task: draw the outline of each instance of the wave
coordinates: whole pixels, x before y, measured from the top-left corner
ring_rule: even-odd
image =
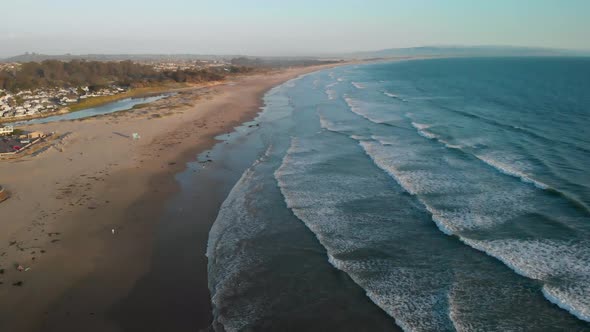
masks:
[[[317,89],[318,88],[320,84],[320,80],[319,79],[315,79],[317,80],[314,80],[312,84],[313,88],[313,89]]]
[[[435,140],[447,147],[447,148],[454,149],[462,150],[464,146],[456,144],[453,144],[445,140],[438,135],[435,134],[427,130],[427,129],[432,127],[432,125],[422,124],[411,121],[411,125],[416,129],[419,135],[424,137],[428,139]],[[407,113],[406,116],[411,117]]]
[[[349,110],[357,115],[362,117],[371,122],[376,124],[399,127],[391,123],[402,119],[402,117],[392,112],[387,113],[385,114],[376,112],[372,110],[372,106],[365,103],[359,100],[350,97],[344,94],[344,99],[346,103],[349,107]]]
[[[391,228],[391,223],[385,222],[378,224],[372,223],[373,227],[358,227],[364,223],[371,223],[371,219],[360,219],[361,215],[351,215],[337,207],[348,201],[367,199],[360,191],[332,190],[331,186],[335,185],[339,188],[352,188],[365,181],[362,177],[350,177],[345,174],[331,173],[315,178],[310,172],[316,161],[307,157],[316,149],[307,146],[302,139],[294,138],[281,165],[274,174],[288,208],[292,210],[294,215],[305,224],[327,251],[329,261],[334,267],[350,276],[355,283],[364,289],[369,299],[396,320],[397,325],[406,331],[433,330],[452,326],[444,310],[436,310],[437,305],[446,301],[446,294],[436,286],[441,280],[442,274],[435,275],[427,271],[396,266],[394,262],[370,256],[358,256],[353,253],[371,249],[370,243],[376,241],[392,241],[391,233],[385,231],[382,227]],[[355,258],[345,259],[345,257],[352,254]],[[325,159],[326,155],[322,153],[320,157]],[[310,188],[312,184],[319,187]]]
[[[367,112],[362,108],[360,106],[359,102],[356,100],[349,97],[345,97],[344,99],[352,112],[374,123],[379,124],[383,124],[384,122],[383,120],[373,116],[368,112]]]
[[[318,113],[321,128],[337,133],[347,135],[344,131],[349,128],[347,128],[343,127],[327,119],[324,115],[319,112]]]
[[[552,240],[477,240],[462,238],[462,241],[470,246],[498,259],[517,273],[529,278],[543,281],[542,294],[551,302],[566,310],[580,319],[590,322],[590,243],[574,243]]]
[[[432,125],[416,123],[412,121],[411,124],[417,130],[419,135],[428,139],[437,141],[448,148],[458,150],[467,155],[472,156],[503,174],[511,176],[518,179],[524,183],[531,184],[535,187],[549,192],[565,199],[578,209],[582,211],[587,215],[590,215],[590,208],[580,201],[566,193],[553,187],[541,181],[535,179],[520,168],[526,167],[517,161],[511,160],[510,164],[501,161],[495,156],[473,153],[471,149],[466,149],[464,145],[454,144],[427,130],[432,127]],[[406,114],[407,117],[411,119],[411,114]],[[499,150],[496,154],[502,154]]]
[[[233,290],[235,286],[241,284],[243,288],[246,282],[242,278],[241,272],[253,263],[252,257],[234,249],[242,239],[250,237],[259,230],[257,224],[252,222],[246,208],[246,198],[254,173],[253,169],[248,169],[242,176],[220,208],[218,216],[209,233],[206,256],[208,257],[208,275],[214,319],[213,325],[222,325],[222,330],[233,331],[242,330],[261,315],[259,308],[263,308],[262,304],[250,301],[245,308],[232,301]],[[225,311],[230,305],[237,309],[237,314]]]
[[[531,184],[538,188],[560,197],[572,204],[575,208],[581,211],[586,215],[590,215],[590,208],[580,201],[563,191],[557,189],[545,183],[533,178],[524,171],[514,166],[514,162],[512,165],[499,161],[493,156],[477,154],[472,154],[473,156],[495,169],[501,173],[514,177],[525,183]]]
[[[432,193],[450,193],[443,183],[433,183],[432,175],[424,172],[413,172],[403,171],[394,166],[396,157],[389,155],[375,142],[361,141],[360,144],[376,165],[392,176],[400,186],[416,197],[431,215],[434,222],[441,231],[448,235],[456,235],[466,244],[498,259],[517,273],[529,278],[544,281],[543,294],[549,299],[581,319],[590,321],[590,245],[575,245],[567,243],[559,243],[551,240],[539,241],[506,240],[490,241],[480,241],[471,239],[461,233],[470,230],[481,231],[495,226],[533,209],[517,205],[527,200],[528,190],[520,194],[513,192],[507,200],[500,196],[488,197],[488,202],[484,196],[481,201],[462,202],[463,208],[439,209],[423,196]],[[563,278],[567,280],[556,283],[555,278]]]
[[[463,245],[449,237],[440,237],[435,229],[420,221],[413,211],[422,211],[422,207],[409,203],[414,197],[399,194],[380,174],[359,174],[359,170],[368,170],[365,159],[354,157],[346,158],[350,150],[342,148],[344,138],[332,135],[327,144],[325,138],[292,138],[291,145],[274,175],[287,206],[293,213],[315,236],[327,252],[328,260],[334,267],[348,275],[358,285],[364,289],[367,297],[395,320],[397,325],[406,331],[451,330],[455,327],[462,327],[466,330],[476,330],[490,320],[514,312],[514,299],[525,299],[527,304],[542,298],[541,293],[531,294],[532,282],[516,280],[517,285],[506,283],[506,277],[513,278],[509,272],[497,269],[497,264],[483,258],[472,250],[460,249]],[[523,315],[514,314],[499,322],[500,330],[513,330],[522,324]],[[555,314],[552,308],[539,301],[524,310],[526,315],[546,313]],[[336,160],[356,170],[326,171],[325,165],[334,165]],[[467,211],[463,211],[465,219],[471,219]],[[551,318],[544,319],[536,324],[547,323]],[[455,283],[459,290],[451,291]],[[473,282],[484,279],[484,284]],[[491,310],[477,311],[483,307]],[[365,143],[377,144],[374,140]],[[449,233],[457,234],[454,228]],[[426,217],[426,212],[418,212]],[[423,192],[416,188],[418,194]]]
[[[430,139],[437,139],[437,136],[434,134],[426,130],[426,129],[430,128],[430,125],[421,124],[419,123],[411,122],[412,126],[417,129],[418,133],[419,134],[424,137]]]
[[[333,100],[336,99],[337,95],[337,92],[334,90],[330,89],[326,89],[325,92],[328,97],[329,100]]]
[[[438,107],[447,111],[466,117],[476,119],[491,125],[494,126],[505,129],[511,132],[518,132],[530,137],[551,145],[555,145],[557,143],[565,145],[571,148],[572,147],[581,151],[588,153],[590,153],[590,149],[577,145],[573,144],[569,142],[557,139],[550,139],[532,130],[530,130],[521,126],[510,124],[506,124],[494,119],[491,119],[487,117],[480,115],[459,110],[449,107],[441,105],[438,105]]]
[[[351,82],[351,83],[355,88],[360,89],[364,89],[367,87],[364,84],[356,82],[352,81],[354,82]]]
[[[404,102],[405,102],[409,101],[395,94],[385,91],[384,94],[385,95],[392,98],[397,99]]]
[[[537,188],[545,190],[550,188],[550,186],[544,183],[539,181],[532,178],[528,175],[514,167],[501,162],[495,159],[485,155],[474,154],[475,157],[504,174],[506,174],[518,178],[523,182],[532,184]]]
[[[469,179],[461,180],[463,176],[452,174],[440,174],[425,170],[406,170],[405,160],[420,159],[416,152],[410,149],[399,151],[399,144],[392,142],[361,141],[359,143],[366,153],[376,165],[388,174],[405,190],[416,198],[432,216],[432,220],[443,233],[451,235],[470,230],[480,230],[498,225],[500,220],[504,220],[521,212],[524,207],[517,204],[520,197],[528,195],[528,191],[519,192],[513,191],[510,196],[505,196],[500,192],[492,197],[484,193],[473,194],[468,197],[464,197],[462,202],[464,207],[451,209],[440,209],[423,198],[424,195],[439,194],[443,193],[449,195],[472,191],[468,183]],[[391,153],[393,149],[398,150],[396,154]],[[500,206],[504,206],[504,210],[498,210]]]

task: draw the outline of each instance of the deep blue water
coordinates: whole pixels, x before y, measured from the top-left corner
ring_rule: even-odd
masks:
[[[479,58],[417,60],[342,67],[306,75],[271,90],[265,97],[266,107],[251,126],[240,127],[231,144],[219,144],[210,153],[221,155],[230,150],[239,152],[239,161],[254,160],[228,196],[208,237],[209,279],[216,328],[228,330],[380,330],[435,331],[446,330],[477,331],[553,331],[590,330],[590,177],[587,172],[590,156],[590,58]]]

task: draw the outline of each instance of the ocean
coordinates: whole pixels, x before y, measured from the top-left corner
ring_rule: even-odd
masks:
[[[209,234],[207,253],[209,285],[214,317],[213,327],[218,330],[343,331],[590,331],[590,141],[590,58],[462,58],[414,60],[343,66],[302,76],[272,89],[265,97],[265,106],[256,119],[239,127],[192,166],[206,173],[208,158],[246,168],[226,199]]]

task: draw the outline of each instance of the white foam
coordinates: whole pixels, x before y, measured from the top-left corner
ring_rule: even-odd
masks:
[[[338,129],[337,125],[331,121],[327,119],[320,113],[318,113],[319,117],[320,123],[321,128],[332,131],[337,132],[339,132]]]
[[[588,299],[590,299],[590,286],[587,284],[581,285],[578,284],[574,285],[568,285],[564,288],[546,285],[542,288],[543,295],[551,302],[574,315],[579,319],[590,322],[590,304]]]
[[[331,89],[326,89],[325,92],[328,97],[329,100],[333,100],[336,99],[337,95],[337,92],[335,90]]]
[[[313,84],[313,89],[317,89],[319,86],[320,82],[317,78],[315,81],[314,79],[312,86]]]
[[[379,119],[374,117],[371,117],[369,113],[364,111],[359,105],[358,101],[354,99],[347,97],[344,98],[348,105],[350,110],[354,113],[370,121],[379,124],[383,122]]]
[[[355,88],[360,89],[364,89],[367,87],[363,84],[358,82],[351,82],[351,83]]]
[[[336,268],[350,275],[354,282],[366,290],[367,297],[374,303],[395,319],[396,324],[404,331],[424,331],[447,330],[453,325],[445,313],[434,309],[439,303],[444,301],[447,296],[440,294],[437,288],[422,288],[416,283],[416,279],[428,280],[433,277],[426,272],[420,276],[418,270],[401,268],[388,262],[381,262],[377,260],[371,260],[364,262],[353,262],[339,260],[328,254],[330,263]],[[360,277],[369,270],[378,278],[369,281]]]
[[[255,167],[270,157],[274,146],[270,144],[263,154],[244,172],[223,203],[209,233],[206,255],[208,259],[208,276],[215,323],[221,324],[226,331],[237,331],[242,330],[255,321],[268,314],[265,308],[268,301],[264,296],[239,300],[235,300],[235,295],[242,289],[248,288],[250,282],[244,279],[243,273],[259,263],[259,259],[252,251],[237,250],[241,241],[258,237],[265,229],[266,225],[250,213],[250,193],[259,182],[256,177]],[[231,306],[231,310],[226,309]]]
[[[418,134],[426,138],[431,139],[437,139],[437,136],[434,134],[426,130],[426,129],[430,128],[430,125],[415,123],[416,122],[411,122],[412,126],[417,129]]]
[[[374,114],[376,113],[370,110],[372,106],[362,102],[356,99],[351,98],[346,95],[345,94],[344,99],[349,107],[350,111],[370,121],[377,124],[385,124],[392,121],[398,121],[402,118],[394,113],[386,114],[388,115],[378,114]]]
[[[209,277],[209,288],[212,295],[211,299],[214,309],[215,321],[223,326],[226,331],[237,331],[242,329],[260,316],[258,308],[265,308],[261,302],[258,306],[253,300],[248,303],[246,308],[234,303],[233,312],[227,312],[219,309],[227,308],[235,291],[235,285],[245,286],[244,282],[241,277],[241,271],[254,264],[255,258],[242,252],[233,250],[242,239],[251,237],[260,230],[262,225],[253,221],[246,208],[247,204],[246,198],[255,172],[251,168],[245,171],[228,196],[221,207],[218,216],[210,230],[206,253],[209,263],[208,271]]]
[[[590,322],[590,243],[574,243],[549,239],[541,240],[520,240],[514,239],[492,240],[484,240],[462,239],[462,241],[474,248],[482,251],[498,259],[517,273],[526,277],[539,280],[544,282],[543,293],[547,299],[573,314],[580,319]]]
[[[398,95],[385,91],[384,94],[385,95],[392,98],[397,99],[401,101],[407,102],[407,100],[403,98]]]
[[[421,130],[427,129],[431,127],[431,125],[427,124],[422,124],[414,122],[411,122],[412,126],[414,126],[416,129]]]
[[[518,178],[523,182],[532,184],[538,188],[546,190],[550,187],[542,182],[536,180],[532,178],[523,171],[517,168],[517,162],[513,160],[511,165],[502,162],[494,158],[494,156],[490,155],[475,154],[475,157],[504,174],[512,176]]]

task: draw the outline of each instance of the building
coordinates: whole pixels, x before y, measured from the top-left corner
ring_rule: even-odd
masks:
[[[36,131],[32,132],[27,133],[27,138],[31,139],[35,139],[44,137],[46,135],[42,132]]]
[[[14,128],[13,126],[0,126],[0,136],[7,135],[13,134]]]

